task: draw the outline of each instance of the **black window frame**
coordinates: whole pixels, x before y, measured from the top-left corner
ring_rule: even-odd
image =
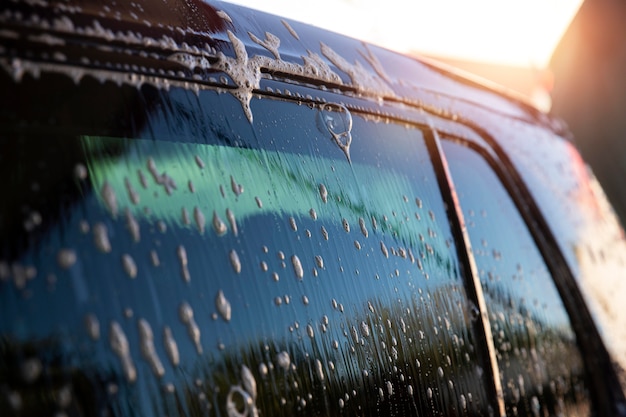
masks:
[[[568,314],[582,354],[590,385],[590,392],[592,403],[592,412],[598,415],[621,415],[620,406],[624,401],[624,394],[620,388],[619,380],[611,363],[610,355],[603,344],[597,327],[564,255],[560,250],[556,238],[531,193],[510,158],[498,144],[497,140],[488,133],[470,121],[463,120],[459,123],[466,125],[476,132],[484,142],[482,144],[476,141],[433,129],[433,136],[439,150],[444,139],[468,147],[482,157],[495,174],[513,202],[529,231],[546,265]],[[455,204],[454,209],[467,252],[468,262],[475,267],[471,271],[476,274],[475,282],[480,285],[466,228],[463,211],[458,201],[452,178],[449,176],[448,190],[454,197]],[[441,155],[442,165],[447,166],[448,162],[443,151]]]

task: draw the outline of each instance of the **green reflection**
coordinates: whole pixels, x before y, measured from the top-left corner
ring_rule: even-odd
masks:
[[[363,216],[369,224],[373,217],[379,229],[397,235],[404,244],[418,244],[419,236],[428,233],[422,222],[405,222],[402,218],[386,215],[397,211],[398,205],[388,196],[399,195],[414,188],[408,178],[379,167],[373,176],[371,166],[305,155],[211,145],[135,139],[131,140],[105,137],[82,137],[86,153],[91,156],[88,162],[89,173],[94,190],[102,190],[106,181],[113,189],[119,212],[128,208],[137,219],[157,219],[179,227],[186,227],[182,216],[183,207],[188,211],[192,227],[196,227],[193,215],[194,207],[198,207],[205,218],[207,228],[211,227],[213,212],[225,220],[224,213],[236,204],[238,221],[254,215],[270,213],[297,216],[305,215],[312,207],[321,220],[331,221],[347,217]],[[433,243],[433,251],[440,255],[448,250],[439,239]],[[431,234],[441,235],[442,231],[437,222],[430,221]],[[361,187],[342,187],[342,181],[351,181],[356,178]],[[123,156],[110,155],[107,150],[125,148]],[[327,203],[323,202],[320,189],[321,184],[327,189]],[[107,207],[100,191],[99,202]],[[158,179],[151,172],[164,176],[164,180]],[[138,199],[138,204],[133,203],[132,192]],[[145,180],[147,187],[142,186],[141,175]],[[416,196],[406,196],[413,201]],[[352,224],[352,228],[358,228],[358,224]],[[190,182],[194,190],[190,191]]]

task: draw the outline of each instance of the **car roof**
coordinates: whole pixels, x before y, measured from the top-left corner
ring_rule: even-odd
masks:
[[[221,57],[228,58],[230,74],[237,88],[247,82],[252,83],[252,91],[258,90],[260,78],[278,77],[294,84],[302,83],[339,91],[346,95],[425,108],[431,112],[446,116],[462,116],[462,111],[454,104],[461,102],[509,117],[541,125],[558,133],[562,131],[562,125],[534,108],[517,96],[493,85],[463,76],[430,60],[411,57],[298,22],[224,2],[206,2],[199,0],[171,0],[167,2],[144,0],[132,2],[86,2],[75,0],[59,4],[39,2],[5,4],[9,9],[0,15],[5,27],[0,36],[7,38],[15,35],[14,28],[32,30],[33,34],[27,37],[29,42],[46,46],[63,44],[67,50],[63,57],[64,68],[74,59],[82,68],[89,62],[74,45],[87,41],[96,47],[88,52],[99,57],[90,60],[116,62],[115,54],[125,55],[131,69],[155,66],[169,79],[162,87],[177,83],[192,88],[186,82],[211,82],[210,71],[220,67]],[[98,77],[120,82],[139,83],[149,81],[159,85],[160,77],[131,77],[100,71]],[[84,75],[75,69],[71,75],[76,78]],[[29,72],[29,68],[13,70]]]

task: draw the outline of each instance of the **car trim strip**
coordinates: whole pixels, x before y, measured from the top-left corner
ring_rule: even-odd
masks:
[[[437,172],[443,199],[448,208],[448,216],[453,233],[457,235],[455,239],[461,263],[466,269],[466,286],[469,298],[475,303],[478,310],[477,321],[480,333],[484,338],[483,342],[486,349],[479,349],[486,353],[485,362],[488,364],[492,382],[491,388],[497,401],[497,415],[504,417],[506,415],[503,391],[493,338],[485,299],[480,282],[478,271],[473,253],[462,210],[441,144],[441,140],[436,130],[432,127],[425,134],[433,163]],[[450,207],[455,211],[450,213]]]

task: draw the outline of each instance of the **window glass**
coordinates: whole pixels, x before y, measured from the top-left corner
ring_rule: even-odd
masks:
[[[467,298],[442,199],[421,131],[413,127],[378,121],[348,112],[341,106],[318,108],[275,100],[252,99],[253,125],[247,121],[236,98],[211,92],[120,88],[85,80],[67,100],[78,100],[68,110],[85,117],[43,133],[34,128],[2,133],[1,144],[12,148],[15,158],[0,166],[6,187],[19,194],[22,204],[2,204],[0,259],[0,406],[22,416],[54,410],[74,415],[198,415],[223,416],[338,415],[487,415],[494,410],[486,392],[490,377],[480,360],[472,305]],[[87,94],[94,102],[106,96],[111,106],[88,107],[81,100]]]
[[[561,299],[544,261],[515,205],[496,175],[481,156],[465,146],[444,141],[444,149],[463,212],[487,305],[508,415],[532,416],[555,415],[582,416],[590,414],[590,402],[582,357],[576,343],[576,338]]]

